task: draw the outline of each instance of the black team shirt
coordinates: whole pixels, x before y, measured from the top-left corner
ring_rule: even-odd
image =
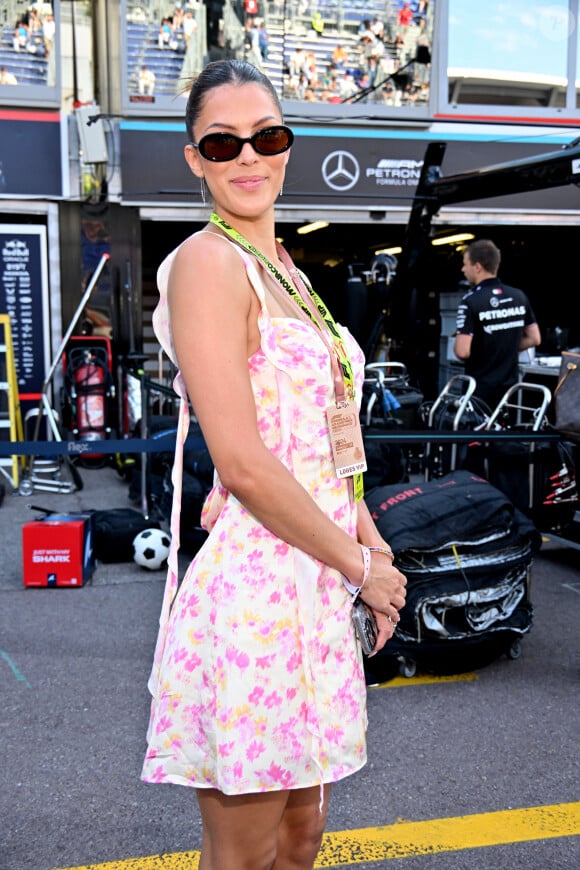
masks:
[[[519,289],[504,284],[496,276],[483,281],[464,295],[458,307],[457,318],[457,334],[473,335],[470,358],[465,361],[465,373],[476,379],[477,387],[475,393],[493,409],[508,388],[519,380],[518,360],[519,346],[524,328],[536,322],[536,318],[525,293]]]

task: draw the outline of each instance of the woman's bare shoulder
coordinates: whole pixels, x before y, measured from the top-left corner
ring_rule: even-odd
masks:
[[[243,260],[236,245],[224,237],[210,231],[201,231],[191,236],[183,242],[177,250],[171,268],[168,283],[169,297],[174,300],[179,297],[190,301],[192,292],[198,302],[203,298],[207,301],[210,308],[222,305],[224,296],[230,305],[236,298],[243,307],[247,306],[250,293],[250,286],[248,281],[243,280],[245,269]]]
[[[221,263],[228,265],[237,260],[241,265],[241,260],[234,244],[223,236],[209,230],[202,230],[185,239],[176,251],[175,261],[190,261],[193,257],[197,262],[198,266],[213,268]]]

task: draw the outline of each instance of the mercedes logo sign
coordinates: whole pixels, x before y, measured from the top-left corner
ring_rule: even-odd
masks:
[[[346,191],[352,188],[358,181],[360,174],[359,164],[352,154],[346,151],[339,150],[329,153],[322,164],[322,176],[327,186],[337,191]]]

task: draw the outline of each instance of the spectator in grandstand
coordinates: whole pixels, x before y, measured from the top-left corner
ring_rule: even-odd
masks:
[[[312,51],[308,51],[306,57],[305,72],[309,82],[314,87],[320,86],[317,66],[317,61],[315,53]]]
[[[244,43],[245,59],[259,68],[261,67],[261,56],[259,48],[259,32],[254,19],[246,19],[245,26],[245,36]]]
[[[42,20],[42,28],[46,57],[50,54],[54,40],[55,34],[55,25],[54,16],[51,14],[46,14]]]
[[[29,30],[25,20],[20,20],[16,23],[13,35],[13,49],[17,52],[26,51],[29,39]]]
[[[360,67],[362,71],[368,74],[370,79],[372,71],[373,81],[377,66],[385,51],[385,45],[370,32],[366,32],[362,37],[359,44],[360,56]]]
[[[320,39],[323,35],[325,24],[321,13],[318,11],[314,13],[312,18],[311,25],[312,29]]]
[[[464,252],[462,272],[472,286],[463,297],[458,307],[457,318],[457,329],[454,344],[454,354],[464,362],[465,372],[476,380],[475,394],[492,409],[496,407],[506,390],[519,380],[519,352],[537,346],[541,343],[541,333],[528,298],[522,290],[504,284],[497,276],[501,258],[500,251],[491,240],[481,239],[471,243]]]
[[[372,22],[370,28],[371,32],[374,34],[375,38],[384,43],[385,31],[385,27],[383,22],[377,17],[375,17]]]
[[[183,19],[183,31],[186,48],[190,46],[189,45],[192,35],[197,32],[198,26],[196,19],[195,19],[191,10],[186,10]]]
[[[38,31],[42,31],[42,24],[40,16],[38,10],[35,8],[30,8],[27,14],[27,21],[29,32]]]
[[[159,29],[158,38],[158,47],[161,49],[169,49],[173,39],[173,26],[172,19],[166,17],[162,19]]]
[[[397,23],[399,27],[406,29],[413,23],[413,19],[414,15],[409,0],[405,0],[402,7],[399,10],[397,16]]]
[[[374,34],[371,28],[371,19],[364,19],[361,23],[359,27],[358,33],[358,37],[359,41],[360,41],[367,37],[372,40],[374,38]]]
[[[140,95],[153,95],[154,93],[156,78],[154,72],[145,65],[143,65],[139,71],[138,90]]]
[[[380,83],[381,79],[379,67],[380,60],[376,55],[372,54],[368,59],[367,64],[366,73],[368,77],[369,87],[373,88]]]
[[[255,20],[255,19],[259,12],[258,0],[244,0],[244,9],[246,22],[250,21],[252,24]]]
[[[174,32],[178,30],[182,30],[183,28],[184,11],[181,5],[176,5],[173,12],[172,17],[173,26]]]
[[[381,98],[382,102],[388,105],[392,106],[397,105],[397,92],[393,83],[391,79],[388,79],[383,86],[381,92]],[[400,98],[399,103],[400,105]]]
[[[262,19],[258,25],[259,50],[263,62],[267,61],[268,57],[269,43],[269,34],[264,21]]]
[[[420,29],[424,29],[426,22],[429,4],[429,0],[419,0],[418,8],[414,18],[414,22],[418,25]]]
[[[342,100],[347,100],[359,93],[359,89],[351,72],[346,70],[339,84],[340,89],[339,93]]]
[[[175,383],[180,396],[180,422],[174,462],[174,480],[180,478],[191,405],[215,465],[216,476],[201,517],[209,535],[184,573],[178,570],[181,487],[175,486],[172,516],[173,542],[150,683],[152,701],[142,779],[195,788],[202,821],[201,867],[210,870],[312,870],[322,839],[332,785],[358,771],[366,763],[367,697],[362,655],[350,612],[358,594],[374,609],[379,629],[377,649],[392,636],[405,600],[406,579],[393,565],[393,553],[379,534],[364,500],[353,497],[353,481],[342,477],[334,464],[331,431],[335,424],[339,446],[344,446],[344,426],[357,434],[358,411],[354,394],[362,391],[365,358],[349,332],[339,328],[276,237],[275,206],[283,185],[294,134],[285,124],[274,85],[249,63],[237,60],[206,65],[193,82],[187,100],[185,158],[192,173],[207,190],[214,209],[207,224],[169,253],[157,271],[160,301],[153,316],[155,334],[179,370]]]
[[[337,68],[342,69],[347,64],[348,60],[348,51],[345,46],[341,42],[334,47],[332,54],[332,62]]]
[[[360,35],[358,45],[358,49],[363,60],[370,54],[372,46],[374,42],[374,35],[369,31],[365,31]]]
[[[301,73],[305,72],[308,60],[307,55],[300,43],[295,47],[294,51],[290,57],[288,64],[289,72],[290,76],[298,78]]]
[[[430,76],[430,62],[431,54],[429,41],[424,33],[417,41],[415,54],[418,62],[414,64],[414,78],[416,84],[423,88],[429,86]]]
[[[309,81],[308,76],[303,71],[298,77],[298,81],[296,82],[295,93],[296,98],[302,101],[305,97],[306,92],[309,87]]]
[[[323,90],[327,90],[333,87],[341,71],[331,62],[325,66],[320,76],[320,85]]]
[[[0,85],[16,85],[18,84],[16,76],[7,70],[5,66],[0,67]]]

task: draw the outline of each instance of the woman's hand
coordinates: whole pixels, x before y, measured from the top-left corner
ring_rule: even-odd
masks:
[[[372,609],[385,617],[385,622],[391,621],[395,626],[399,619],[398,612],[403,608],[406,598],[406,578],[393,564],[390,556],[375,551],[371,553],[371,563],[368,577],[360,593],[361,597]],[[381,621],[384,633],[388,630],[382,619]],[[385,634],[385,643],[388,638]]]
[[[380,651],[393,636],[396,628],[396,622],[391,618],[387,617],[384,613],[375,610],[371,608],[375,617],[378,631],[375,646],[372,652],[368,657],[370,658]]]

